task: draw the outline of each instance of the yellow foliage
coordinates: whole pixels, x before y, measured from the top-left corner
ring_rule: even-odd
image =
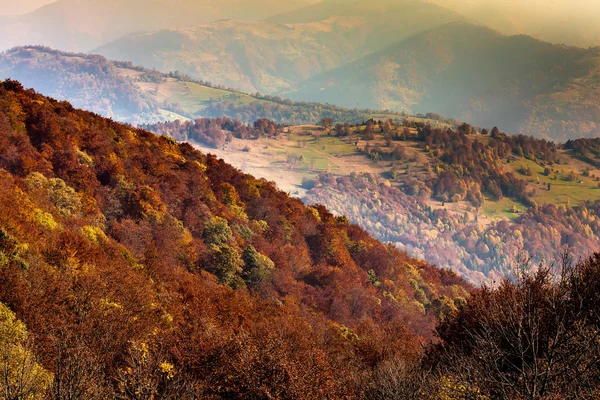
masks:
[[[358,341],[359,339],[358,335],[351,329],[343,325],[335,323],[335,325],[338,329],[341,335],[346,339],[352,341]]]
[[[203,164],[198,161],[195,160],[194,162],[201,170],[201,171],[205,172],[207,170],[207,166]]]
[[[269,229],[269,226],[266,220],[255,220],[251,222],[251,227],[253,231],[261,233],[264,232]]]
[[[101,299],[100,304],[108,309],[119,310],[123,310],[124,307],[120,304],[117,302],[110,301],[109,299]]]
[[[317,209],[313,207],[307,207],[307,208],[313,215],[317,220],[317,221],[321,222],[321,218],[319,213]]]
[[[91,241],[96,244],[98,244],[107,240],[107,238],[104,232],[98,227],[86,225],[86,226],[82,227],[81,230],[81,234]]]
[[[149,347],[147,343],[146,343],[143,342],[133,348],[138,352],[139,352],[143,359],[144,359],[148,356],[149,352]]]
[[[78,160],[80,164],[85,165],[89,167],[93,167],[94,163],[92,158],[86,153],[80,150],[81,149],[76,149],[76,153]]]
[[[467,298],[469,297],[469,293],[462,287],[458,285],[453,285],[452,288],[452,297],[455,298],[461,297],[462,298]]]
[[[74,189],[69,186],[60,178],[53,178],[49,179],[40,173],[36,172],[29,174],[25,180],[25,184],[30,192],[36,192],[48,198],[62,215],[69,216],[79,212],[81,208],[81,198]]]
[[[479,389],[471,383],[460,382],[457,378],[450,376],[443,376],[440,381],[438,392],[434,398],[441,400],[452,400],[475,399],[485,400],[488,398],[481,394]]]
[[[34,220],[41,226],[47,229],[52,230],[57,229],[59,225],[55,220],[51,213],[44,212],[43,210],[36,208],[34,211]]]
[[[53,375],[36,362],[34,355],[26,346],[28,335],[25,325],[21,321],[17,320],[15,314],[5,305],[0,302],[0,373],[2,377],[2,383],[0,387],[0,399],[43,399],[45,394],[53,379]]]
[[[171,325],[172,324],[174,319],[172,315],[168,313],[165,312],[162,316],[161,318],[163,322],[167,325]]]
[[[174,365],[166,361],[164,361],[159,365],[160,369],[163,374],[166,374],[167,379],[171,379],[176,375],[176,371]]]
[[[123,248],[122,253],[124,257],[127,261],[131,267],[132,269],[137,270],[143,269],[144,267],[143,265],[138,263],[134,256],[125,248]]]

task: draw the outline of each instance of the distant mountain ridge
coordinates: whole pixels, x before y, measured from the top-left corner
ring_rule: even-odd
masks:
[[[436,4],[450,8],[463,15],[474,20],[479,21],[494,29],[499,30],[508,35],[521,34],[526,34],[552,43],[572,45],[582,47],[592,47],[600,45],[600,28],[597,22],[600,17],[600,9],[596,0],[579,0],[575,2],[568,0],[529,0],[525,1],[517,0],[430,0]]]
[[[128,61],[164,71],[179,71],[200,79],[237,88],[249,92],[274,93],[293,90],[298,83],[310,77],[350,61],[363,54],[346,35],[359,24],[356,20],[338,18],[310,24],[291,25],[233,20],[224,20],[191,28],[163,30],[156,32],[132,34],[93,51],[115,60]]]
[[[505,36],[486,27],[462,23],[453,23],[421,33],[390,47],[383,51],[310,79],[291,97],[295,99],[317,98],[321,101],[348,106],[399,109],[415,112],[432,111],[481,126],[500,126],[508,132],[529,134],[564,141],[570,138],[600,134],[600,48],[586,49],[551,44],[526,36]]]
[[[417,33],[454,21],[463,20],[461,16],[441,7],[416,0],[384,3],[342,2],[335,0],[327,0],[300,10],[270,18],[265,22],[219,21],[187,28],[132,34],[100,47],[93,51],[112,59],[128,61],[164,71],[176,70],[198,78],[250,91],[273,94],[295,91],[301,82],[315,75],[351,62]]]
[[[413,114],[433,112],[480,126],[499,126],[507,132],[529,134],[559,141],[600,135],[600,51],[596,48],[586,49],[548,43],[524,35],[508,36],[486,27],[468,22],[464,18],[435,5],[412,0],[403,1],[388,7],[378,7],[379,3],[349,2],[327,0],[290,13],[276,15],[264,23],[224,21],[189,28],[131,35],[99,48],[99,53],[118,60],[128,60],[164,71],[178,70],[189,75],[252,92],[257,91],[303,101],[314,101],[339,105],[343,107],[403,111]],[[398,25],[399,15],[411,15],[410,21]],[[383,13],[393,6],[396,13]]]

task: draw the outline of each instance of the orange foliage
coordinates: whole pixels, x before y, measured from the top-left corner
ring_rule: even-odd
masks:
[[[471,288],[450,272],[439,270],[379,242],[343,218],[336,218],[322,207],[309,208],[275,188],[273,184],[246,175],[214,157],[201,154],[190,146],[94,115],[23,89],[16,81],[5,81],[0,86],[0,300],[14,310],[35,337],[35,350],[45,368],[54,373],[53,395],[57,397],[108,398],[128,395],[131,391],[173,398],[359,398],[379,364],[394,357],[413,363],[419,356],[421,343],[432,335],[438,312],[429,311],[437,298],[463,296]],[[228,269],[231,276],[220,285],[212,272],[228,267],[214,263],[239,262],[249,245],[266,265],[275,264],[260,273],[269,274],[247,286],[241,268]],[[219,222],[208,230],[208,221]],[[205,243],[209,234],[219,236]]]

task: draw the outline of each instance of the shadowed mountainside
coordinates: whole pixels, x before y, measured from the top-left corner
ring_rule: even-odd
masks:
[[[529,134],[561,141],[582,136],[594,136],[599,133],[600,113],[599,103],[600,93],[600,50],[554,45],[525,36],[504,36],[487,28],[469,24],[458,23],[446,25],[417,35],[390,47],[381,52],[311,79],[292,97],[296,99],[316,98],[339,105],[410,110],[414,112],[435,112],[482,126],[499,126],[508,132]]]

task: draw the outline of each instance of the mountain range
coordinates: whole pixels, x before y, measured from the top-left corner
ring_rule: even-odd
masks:
[[[400,2],[370,3],[351,1],[326,0],[321,3],[287,14],[283,14],[270,18],[268,22],[219,21],[190,28],[164,30],[146,33],[132,34],[98,48],[93,51],[115,60],[127,61],[164,71],[179,71],[204,80],[237,88],[246,91],[273,94],[292,92],[306,79],[360,58],[419,32],[456,20],[462,20],[461,16],[440,7],[415,0],[404,0]],[[399,24],[397,19],[399,15],[411,15]]]
[[[598,2],[594,0],[579,0],[575,2],[567,0],[475,0],[431,0],[436,4],[453,10],[469,18],[483,23],[492,28],[509,35],[520,34],[526,34],[549,42],[584,47],[592,47],[600,45],[600,29],[596,21],[600,15],[600,8]]]
[[[249,2],[240,0],[226,10],[217,2],[193,6],[184,2],[176,9],[184,11],[167,18],[157,18],[165,12],[163,2],[142,7],[135,3],[91,2],[94,12],[85,14],[102,22],[92,24],[84,18],[76,18],[89,1],[71,3],[67,0],[60,0],[29,14],[32,29],[47,42],[63,43],[52,35],[85,42],[88,49],[100,44],[94,51],[110,59],[133,63],[168,73],[172,71],[212,85],[230,87],[246,93],[259,93],[302,101],[329,103],[348,108],[379,109],[412,114],[432,112],[485,127],[499,126],[505,131],[528,134],[559,141],[597,135],[600,130],[598,47],[586,49],[550,43],[522,35],[509,36],[476,23],[476,18],[464,16],[440,5],[413,0],[375,2],[326,0],[317,3],[308,0],[275,7],[265,0],[248,13]],[[27,23],[18,22],[21,35],[2,35],[6,40],[37,41],[27,36]],[[43,21],[51,20],[53,25],[62,18],[64,29],[49,25],[50,33],[45,32]],[[146,10],[134,18],[129,17],[138,7]],[[86,47],[62,43],[66,49]],[[162,95],[161,102],[177,103]],[[243,14],[245,20],[215,18],[238,18]],[[120,18],[135,21],[126,24]],[[118,17],[111,17],[118,7]]]
[[[594,136],[599,133],[600,111],[598,107],[600,50],[553,44],[523,35],[508,36],[487,27],[475,24],[438,6],[411,0],[395,3],[395,8],[361,2],[339,2],[327,0],[296,11],[271,17],[267,23],[223,21],[195,27],[129,35],[95,50],[111,59],[128,60],[164,71],[177,70],[194,77],[252,92],[256,91],[303,101],[318,101],[354,108],[387,109],[415,114],[433,112],[481,126],[499,126],[508,132],[528,134],[560,141],[572,138]],[[394,23],[403,12],[411,16],[409,23]],[[395,9],[394,13],[384,14],[387,9]]]
[[[310,79],[291,97],[295,99],[317,98],[323,101],[346,106],[409,110],[422,113],[433,111],[481,126],[500,126],[509,132],[535,135],[561,141],[582,136],[594,136],[600,133],[600,102],[600,48],[585,49],[551,44],[526,36],[505,36],[486,27],[463,23],[454,23],[419,34],[362,59]]]

